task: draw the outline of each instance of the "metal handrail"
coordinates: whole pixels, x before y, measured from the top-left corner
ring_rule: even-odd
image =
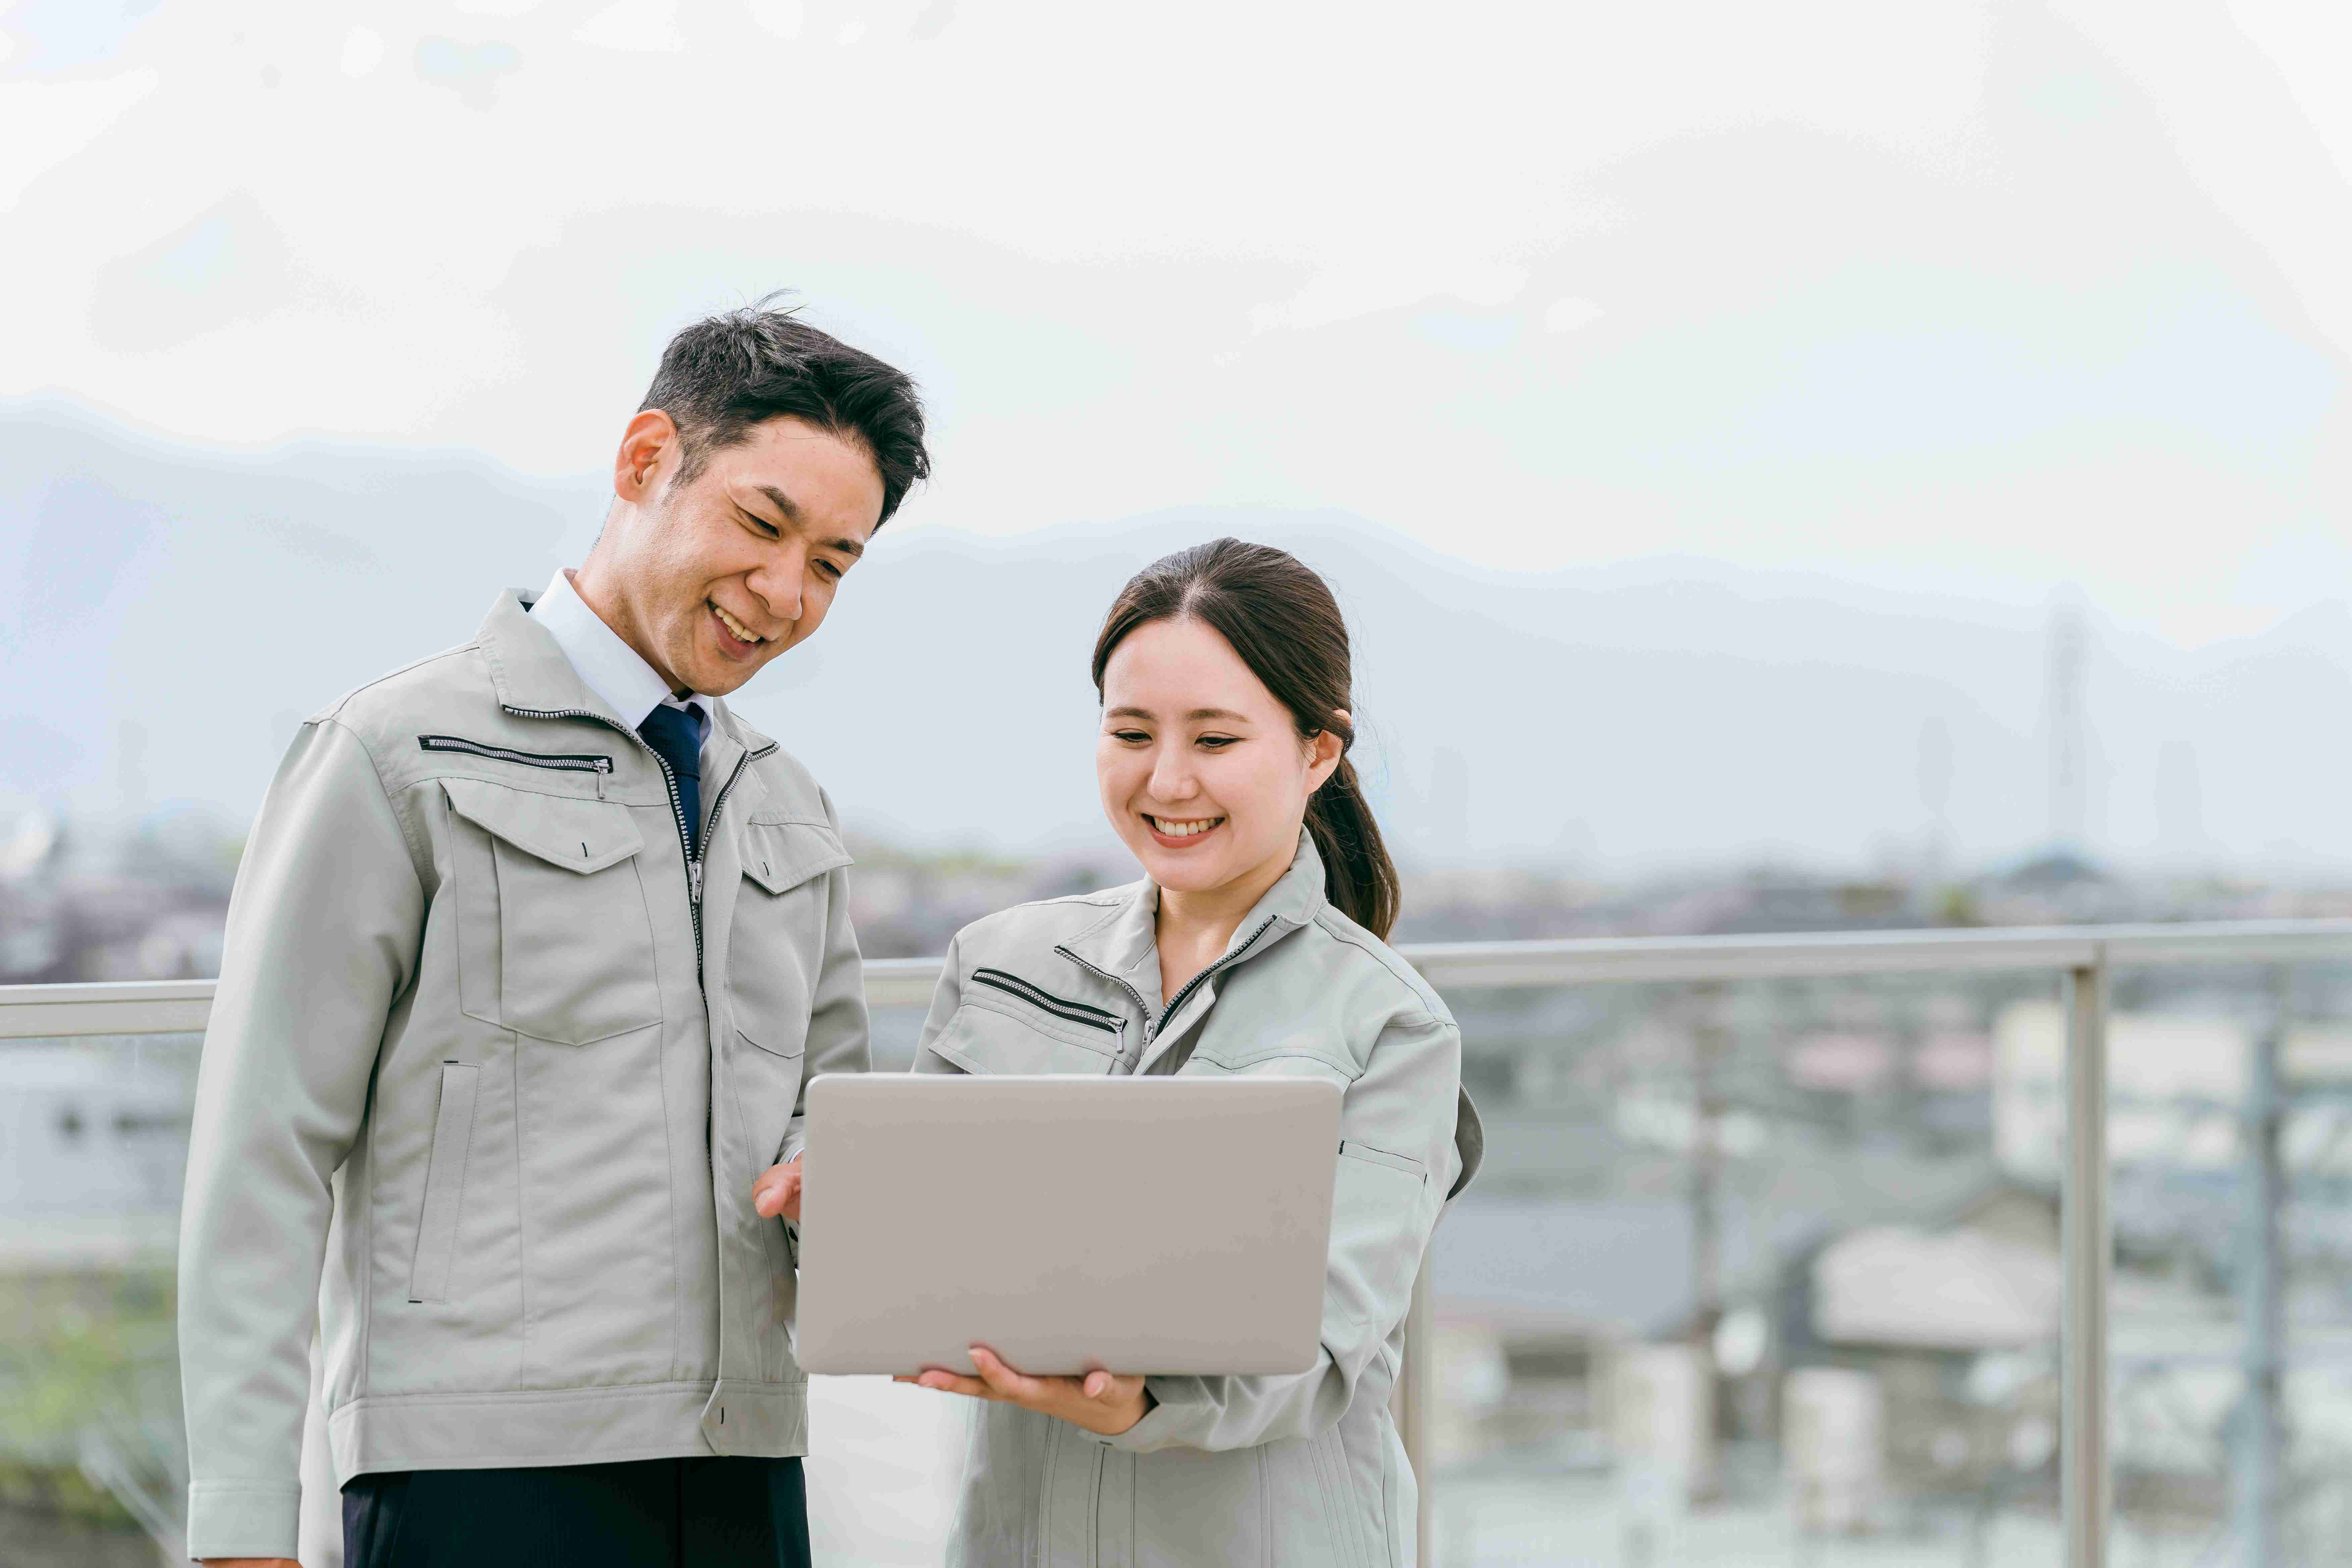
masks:
[[[2085,967],[2127,968],[2199,966],[2235,963],[2281,963],[2352,955],[2352,920],[2280,921],[2031,928],[1882,931],[1818,933],[1408,944],[1399,951],[1436,988],[1518,988],[1598,983],[1726,982],[1789,977],[2010,971],[2062,973]],[[86,1035],[198,1032],[205,1026],[215,981],[166,981],[0,986],[0,1039]],[[944,961],[925,957],[865,961],[865,986],[869,1005],[919,1005],[929,1001]]]
[[[2107,1309],[2112,1252],[2106,1165],[2107,993],[2115,969],[2290,963],[2352,957],[2352,919],[2167,924],[1543,941],[1408,945],[1400,951],[1435,988],[1515,988],[1579,984],[1737,982],[1760,979],[2002,971],[2053,973],[2066,981],[2068,1151],[2062,1178],[2062,1523],[2067,1568],[2105,1568],[2112,1493],[2107,1456]],[[209,1018],[215,982],[185,981],[0,987],[0,1040],[200,1032]],[[920,1005],[928,1001],[944,963],[941,958],[871,960],[863,967],[871,1005]],[[1427,1367],[1416,1366],[1403,1406],[1402,1438],[1423,1484],[1420,1562],[1429,1563],[1431,1507],[1426,1466]],[[1429,1291],[1418,1285],[1407,1329],[1408,1367],[1430,1342]]]

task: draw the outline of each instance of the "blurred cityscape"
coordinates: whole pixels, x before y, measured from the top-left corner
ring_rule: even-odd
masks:
[[[1499,1563],[2055,1563],[2061,1015],[2054,987],[2033,977],[1957,974],[1946,978],[1471,992],[1453,994],[1490,1147],[1485,1175],[1442,1226],[1436,1245],[1438,1562],[1449,1568]],[[2352,1559],[2352,972],[2121,979],[2114,1027],[2117,1528],[2146,1564],[2237,1562],[2242,1433],[2259,1419],[2286,1434],[2283,1564]],[[0,1526],[12,1563],[151,1562],[177,1528],[181,1456],[171,1322],[173,1242],[197,1042],[154,1037],[20,1045],[0,1052]],[[1971,876],[1841,878],[1760,868],[1604,884],[1539,870],[1410,873],[1402,942],[2352,915],[2352,888],[2124,876],[2057,850]],[[0,826],[0,984],[199,977],[215,973],[238,835],[202,812],[160,813],[110,840],[34,808]],[[960,924],[1010,903],[1121,879],[1113,863],[913,853],[866,841],[852,886],[864,949],[876,957],[938,952]],[[2243,1368],[2283,1347],[2250,1343],[2245,1280],[2262,1268],[2285,1281],[2286,1373],[2255,1409]],[[877,1066],[909,1059],[919,1008],[877,1015]],[[2284,1174],[2275,1213],[2247,1211],[2265,1161]],[[2260,1084],[2279,1085],[2280,1110],[2258,1115]]]

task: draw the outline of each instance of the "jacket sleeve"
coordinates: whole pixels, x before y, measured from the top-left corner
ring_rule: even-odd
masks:
[[[822,1073],[866,1072],[870,1068],[869,1026],[859,948],[850,917],[846,867],[827,873],[827,923],[822,963],[813,995],[801,1084],[778,1160],[788,1163],[804,1151],[807,1089],[810,1080]],[[824,804],[828,820],[835,820],[829,798]]]
[[[1434,1223],[1457,1174],[1456,1130],[1461,1040],[1454,1024],[1424,1013],[1389,1023],[1343,1102],[1319,1355],[1313,1369],[1284,1376],[1151,1376],[1145,1384],[1156,1405],[1133,1428],[1102,1441],[1132,1452],[1180,1447],[1226,1450],[1318,1434],[1337,1423],[1359,1395],[1360,1385],[1408,1312],[1412,1291]]]
[[[201,1058],[180,1240],[178,1317],[191,1473],[187,1542],[192,1557],[295,1555],[300,1445],[309,1392],[309,1354],[331,1205],[330,1182],[355,1142],[389,1009],[415,974],[426,897],[407,844],[364,744],[331,718],[305,725],[280,767],[245,850],[229,910],[222,972]]]
[[[912,1071],[922,1073],[961,1073],[964,1069],[930,1049],[932,1043],[953,1017],[961,1004],[961,934],[950,941],[944,961],[942,973],[921,1031]]]

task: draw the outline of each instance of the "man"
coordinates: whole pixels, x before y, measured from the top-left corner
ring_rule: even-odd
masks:
[[[473,640],[349,694],[302,727],[265,801],[240,871],[200,1079],[182,1239],[180,1328],[191,1458],[189,1549],[205,1562],[291,1559],[314,1309],[326,1351],[325,1401],[350,1567],[804,1563],[805,1384],[785,1336],[796,1293],[792,1247],[805,1078],[866,1065],[866,1020],[834,809],[806,772],[719,700],[821,625],[841,581],[928,464],[920,405],[904,374],[782,312],[757,307],[699,322],[675,338],[617,452],[607,525],[584,563],[532,601],[503,594]]]

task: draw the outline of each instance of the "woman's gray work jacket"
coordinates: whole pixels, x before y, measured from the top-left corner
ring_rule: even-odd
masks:
[[[1305,834],[1291,868],[1241,923],[1224,954],[1171,997],[1161,997],[1152,883],[1015,907],[959,932],[923,1032],[918,1071],[1321,1076],[1345,1089],[1319,1356],[1313,1370],[1289,1376],[1150,1376],[1154,1406],[1134,1428],[1112,1438],[1003,1404],[977,1405],[950,1562],[976,1568],[1125,1568],[1126,1564],[1385,1568],[1413,1562],[1417,1489],[1389,1412],[1412,1289],[1439,1210],[1475,1173],[1483,1146],[1477,1116],[1461,1089],[1459,1030],[1443,1002],[1397,953],[1327,902],[1321,858]]]

